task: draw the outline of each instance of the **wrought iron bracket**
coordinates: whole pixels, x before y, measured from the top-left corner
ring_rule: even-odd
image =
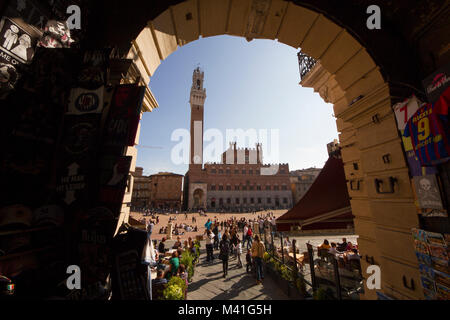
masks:
[[[354,191],[360,190],[360,180],[351,180],[349,181],[350,183],[350,188],[353,192]],[[356,183],[356,187],[355,185]]]
[[[373,256],[371,256],[365,255],[365,259],[368,264],[373,265],[375,264],[375,261]]]
[[[297,55],[298,55],[299,66],[300,72],[300,76],[301,80],[307,75],[314,66],[316,64],[316,60],[313,58],[300,51],[299,51]]]
[[[403,283],[403,286],[408,289],[412,291],[415,291],[415,286],[414,279],[411,278],[410,280],[410,284],[408,285],[406,276],[403,275],[402,279]]]
[[[383,184],[383,180],[379,179],[375,179],[375,184],[376,192],[379,194],[391,194],[395,193],[394,185],[398,182],[397,178],[393,177],[389,177],[389,190],[385,191],[381,191],[381,187]]]
[[[376,124],[380,123],[379,115],[377,114],[376,114],[372,116],[372,122]]]

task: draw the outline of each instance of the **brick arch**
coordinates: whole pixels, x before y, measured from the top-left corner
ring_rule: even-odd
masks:
[[[393,37],[376,36],[376,40],[367,39],[367,34],[356,35],[355,26],[349,28],[337,17],[330,17],[330,11],[342,12],[332,4],[329,11],[319,8],[310,1],[222,0],[189,0],[185,1],[167,1],[166,6],[159,2],[146,13],[151,20],[143,20],[142,14],[136,14],[135,22],[114,36],[121,48],[129,49],[126,41],[132,42],[126,57],[133,59],[140,71],[144,82],[148,83],[160,63],[179,47],[199,38],[228,34],[247,38],[276,39],[280,42],[301,50],[316,59],[317,63],[301,82],[303,86],[314,88],[324,100],[333,104],[340,138],[343,148],[342,152],[346,176],[348,180],[352,209],[355,216],[355,230],[361,236],[359,240],[364,271],[371,260],[382,267],[382,291],[402,299],[422,298],[422,292],[418,289],[411,291],[403,286],[403,276],[420,284],[420,279],[409,229],[418,225],[408,171],[391,106],[404,93],[403,88],[392,84],[393,80],[407,82],[413,86],[418,84],[415,77],[409,77],[411,70],[404,72],[411,60],[396,54],[390,59],[399,64],[394,69],[385,54],[378,54],[377,46],[384,40],[392,43]],[[381,193],[373,181],[382,180],[386,186],[391,176],[397,180],[392,193]],[[376,299],[375,291],[366,289],[365,298]],[[390,162],[383,161],[386,154],[391,158]],[[125,9],[124,16],[132,9]],[[349,6],[338,1],[344,8]]]

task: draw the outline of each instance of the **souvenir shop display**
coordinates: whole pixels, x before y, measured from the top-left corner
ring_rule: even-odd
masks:
[[[145,91],[145,87],[140,86],[133,84],[128,84],[126,85],[119,85],[117,86],[113,96],[107,122],[105,128],[105,135],[103,141],[105,148],[109,148],[129,146],[133,146],[135,141]]]
[[[424,87],[427,94],[428,102],[422,102],[414,95],[393,107],[396,117],[410,171],[412,185],[415,197],[417,209],[422,227],[412,229],[415,253],[418,261],[422,287],[425,299],[432,300],[448,300],[450,284],[449,253],[449,238],[450,230],[448,218],[448,184],[444,183],[450,154],[448,118],[448,109],[450,102],[450,89],[447,75],[450,70],[447,65],[447,69],[439,70],[423,81]]]
[[[448,234],[444,235],[419,229],[412,229],[412,234],[414,239],[416,255],[419,263],[419,269],[421,276],[421,282],[424,292],[425,299],[439,299],[446,300],[448,297],[448,291],[450,287],[449,246],[445,239],[447,237],[448,239]]]

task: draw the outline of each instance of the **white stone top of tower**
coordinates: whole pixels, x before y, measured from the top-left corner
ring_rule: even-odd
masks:
[[[194,70],[193,74],[191,91],[190,96],[190,102],[191,106],[203,106],[206,98],[206,90],[203,85],[204,83],[204,72],[198,67]]]

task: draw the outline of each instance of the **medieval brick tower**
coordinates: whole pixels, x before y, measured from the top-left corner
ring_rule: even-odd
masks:
[[[201,170],[203,163],[203,141],[204,119],[204,104],[206,97],[206,89],[203,88],[204,76],[204,72],[197,67],[193,73],[193,80],[190,95],[191,116],[190,129],[190,153],[189,172],[195,172]]]

